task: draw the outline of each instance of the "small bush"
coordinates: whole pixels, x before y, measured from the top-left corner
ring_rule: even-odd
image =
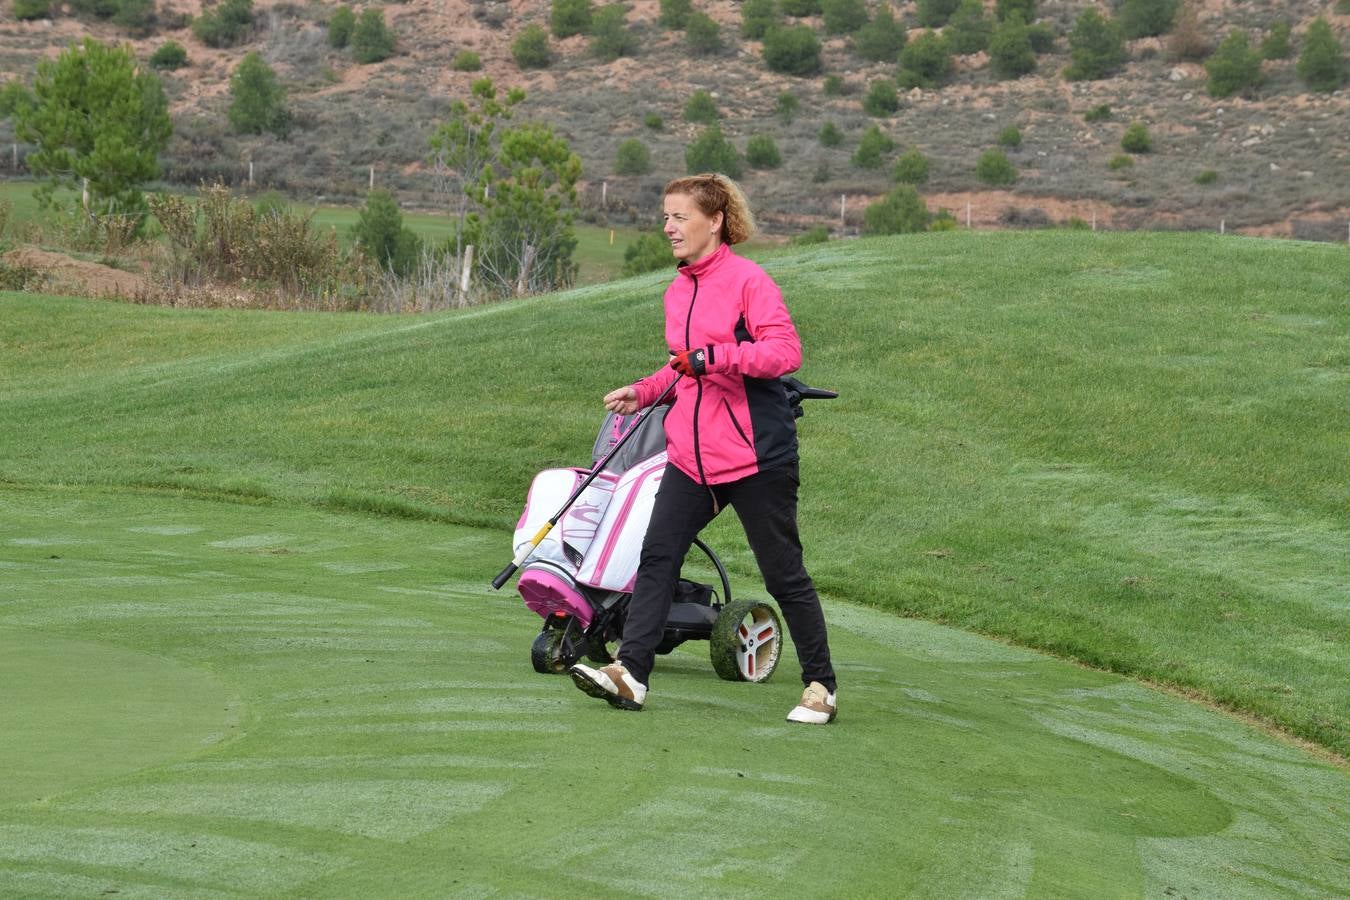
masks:
[[[683,111],[683,118],[685,122],[700,124],[714,124],[719,117],[719,113],[715,102],[710,93],[704,90],[699,90],[692,93],[686,102]]]
[[[1204,59],[1210,54],[1210,46],[1206,33],[1199,23],[1199,0],[1183,0],[1167,42],[1168,53],[1172,59],[1182,61],[1199,61]]]
[[[1018,128],[1014,125],[1010,125],[1001,130],[997,138],[998,145],[1013,148],[1019,147],[1022,142],[1022,137]]]
[[[217,48],[230,47],[240,43],[245,39],[252,23],[252,0],[225,0],[213,9],[203,12],[192,24],[192,31],[197,38],[209,46]]]
[[[778,147],[772,137],[768,135],[754,135],[747,141],[745,157],[746,161],[752,168],[762,170],[775,169],[781,166],[782,160]]]
[[[457,53],[454,58],[452,64],[452,68],[456,71],[466,72],[479,71],[482,67],[481,59],[479,54],[470,50],[462,50]]]
[[[658,20],[661,27],[670,30],[684,30],[687,20],[693,9],[691,0],[660,0],[659,7],[660,11]]]
[[[1083,116],[1085,123],[1096,123],[1108,121],[1112,118],[1112,112],[1109,104],[1100,104],[1087,111]]]
[[[36,101],[29,89],[21,82],[17,79],[6,82],[0,89],[0,119],[8,118],[17,114],[20,110],[31,107]]]
[[[685,158],[688,173],[718,172],[733,178],[740,177],[742,169],[740,154],[736,150],[725,138],[718,126],[713,125],[702,132],[686,149]]]
[[[1292,48],[1290,42],[1291,25],[1286,19],[1275,23],[1262,42],[1260,52],[1263,59],[1272,60],[1288,59],[1292,54]]]
[[[995,29],[990,39],[989,47],[990,65],[996,74],[1005,79],[1014,79],[1033,72],[1037,65],[1036,55],[1031,45],[1027,27],[1018,14],[1014,14]]]
[[[1135,153],[1139,154],[1152,152],[1152,141],[1146,126],[1141,122],[1134,122],[1126,130],[1121,141],[1122,149],[1129,153]]]
[[[523,29],[512,43],[512,56],[517,65],[522,69],[540,69],[547,68],[551,62],[548,34],[543,27],[537,24],[532,24]]]
[[[617,148],[615,167],[616,174],[623,175],[645,175],[651,171],[651,157],[649,148],[640,140],[634,138],[622,141]]]
[[[832,97],[839,97],[845,95],[848,91],[847,85],[843,78],[837,75],[830,75],[825,78],[822,84],[822,91],[825,96]]]
[[[776,0],[745,0],[741,5],[741,20],[740,33],[742,37],[752,40],[761,40],[778,21],[778,15],[776,5]]]
[[[1042,23],[1036,23],[1027,25],[1027,37],[1033,52],[1039,55],[1053,52],[1055,48],[1056,33],[1049,25]]]
[[[1131,39],[1160,35],[1168,31],[1176,18],[1179,5],[1178,0],[1123,0],[1119,8],[1119,20],[1124,38]]]
[[[554,37],[562,39],[576,35],[589,34],[591,28],[592,10],[590,0],[552,0],[550,18],[551,29]]]
[[[718,23],[703,12],[695,12],[688,15],[685,31],[686,35],[685,44],[693,54],[705,56],[717,54],[725,48]]]
[[[230,91],[231,101],[227,115],[230,123],[236,132],[243,134],[259,134],[270,132],[281,138],[286,137],[290,124],[290,116],[285,107],[285,92],[274,72],[256,52],[249,52],[241,61],[230,78]]]
[[[661,232],[644,232],[625,248],[622,275],[626,278],[674,266],[674,259],[669,239]]]
[[[946,42],[941,35],[930,29],[906,44],[899,56],[900,73],[898,79],[901,87],[908,88],[916,87],[929,88],[935,87],[944,80],[952,65],[951,54]]]
[[[832,121],[827,121],[821,128],[818,136],[821,144],[826,147],[838,147],[843,143],[844,137],[842,133]]]
[[[960,0],[917,0],[917,15],[919,24],[927,28],[933,29],[945,26],[959,5]]]
[[[1218,179],[1218,175],[1217,171],[1210,169],[1206,169],[1197,174],[1194,179],[1195,184],[1204,186],[1214,184]]]
[[[175,70],[187,66],[188,62],[187,52],[183,46],[175,41],[169,40],[160,45],[151,56],[149,62],[151,67],[160,70]]]
[[[805,17],[818,15],[822,14],[822,0],[780,0],[780,6],[784,14],[794,17]]]
[[[823,225],[816,225],[806,231],[792,237],[789,241],[789,245],[800,246],[807,246],[826,243],[831,239],[828,228]]]
[[[870,22],[860,28],[855,34],[853,40],[853,48],[856,55],[866,61],[893,63],[897,61],[900,50],[904,47],[907,35],[903,25],[897,23],[889,5],[882,4]]]
[[[850,34],[859,30],[868,20],[867,9],[862,0],[822,0],[821,5],[825,30],[828,35]]]
[[[1238,93],[1250,93],[1262,80],[1260,55],[1250,47],[1247,32],[1234,28],[1206,62],[1205,67],[1208,74],[1207,91],[1211,97],[1222,98]]]
[[[51,0],[13,0],[12,11],[16,20],[23,21],[51,18]]]
[[[818,74],[821,68],[820,53],[821,47],[813,29],[806,25],[785,27],[774,27],[765,34],[763,46],[763,58],[768,68],[773,72],[803,77]]]
[[[884,156],[894,150],[894,141],[883,133],[878,126],[874,125],[866,130],[861,138],[857,149],[850,160],[856,168],[871,169],[880,168],[884,161]]]
[[[351,44],[357,61],[362,64],[371,64],[383,61],[394,55],[396,48],[396,39],[386,24],[383,11],[379,8],[367,8],[359,17],[352,33]]]
[[[591,38],[590,47],[592,54],[602,62],[611,62],[621,57],[637,55],[639,43],[635,34],[626,27],[627,7],[621,3],[614,3],[602,7],[592,15],[590,29]]]
[[[664,127],[663,119],[659,114],[653,113],[649,113],[644,116],[643,124],[647,128],[654,131],[662,131]]]
[[[864,111],[869,115],[876,117],[887,117],[895,113],[899,108],[899,99],[895,83],[892,79],[872,81],[862,103]]]
[[[800,102],[795,94],[788,92],[782,92],[778,96],[775,106],[775,113],[784,126],[790,125],[800,107]]]
[[[864,212],[865,232],[869,234],[898,234],[922,232],[928,228],[931,216],[924,202],[911,185],[899,185],[882,199],[868,206]]]
[[[996,20],[1000,22],[1007,21],[1012,15],[1020,15],[1023,21],[1029,23],[1033,22],[1036,17],[1036,0],[996,0],[994,12]]]
[[[1009,185],[1016,182],[1018,174],[1015,168],[1002,151],[995,149],[991,149],[984,152],[977,162],[975,172],[978,179],[987,184],[996,186],[1001,185]]]
[[[944,207],[940,207],[938,213],[933,216],[929,224],[929,231],[936,232],[945,232],[954,231],[958,228],[957,220],[950,210]]]
[[[350,6],[343,5],[334,11],[328,23],[327,34],[327,39],[329,46],[338,49],[343,49],[349,45],[356,23],[356,15]]]
[[[1094,8],[1090,7],[1081,12],[1069,37],[1071,63],[1064,72],[1065,78],[1072,81],[1103,79],[1118,70],[1126,59],[1122,32],[1117,22],[1103,15]]]
[[[1108,161],[1108,168],[1113,171],[1117,171],[1134,166],[1134,158],[1127,154],[1117,154]]]
[[[353,230],[356,241],[381,267],[400,275],[410,274],[417,264],[421,251],[421,242],[415,233],[403,225],[402,215],[394,198],[388,191],[377,189],[368,194]]]
[[[899,156],[891,176],[896,183],[915,185],[926,183],[929,176],[929,160],[916,147],[912,147]]]
[[[1331,92],[1339,89],[1346,80],[1347,68],[1342,49],[1324,18],[1318,17],[1309,26],[1303,40],[1303,47],[1296,65],[1297,74],[1311,89],[1324,92]]]
[[[994,28],[985,13],[984,6],[981,0],[962,0],[950,18],[945,34],[952,52],[958,54],[971,54],[987,49]]]

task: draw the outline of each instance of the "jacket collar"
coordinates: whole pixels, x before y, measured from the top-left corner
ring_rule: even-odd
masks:
[[[695,278],[701,278],[721,265],[723,261],[733,254],[729,244],[723,243],[712,253],[695,263],[691,263],[682,260],[678,265],[677,270],[682,275]]]

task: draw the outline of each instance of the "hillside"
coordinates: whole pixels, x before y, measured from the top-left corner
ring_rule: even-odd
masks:
[[[1227,229],[1344,241],[1350,213],[1350,90],[1310,94],[1294,74],[1294,58],[1264,62],[1266,82],[1253,99],[1210,99],[1202,64],[1172,61],[1165,36],[1130,42],[1130,60],[1119,75],[1102,81],[1068,82],[1058,76],[1068,62],[1066,36],[1084,3],[1049,0],[1037,6],[1038,19],[1058,34],[1052,51],[1039,57],[1036,74],[998,82],[984,52],[956,58],[955,72],[940,89],[901,92],[901,108],[887,119],[865,115],[860,100],[871,81],[895,76],[894,64],[860,62],[848,37],[826,37],[820,17],[805,18],[822,36],[824,73],[807,79],[774,75],[761,60],[761,42],[738,38],[739,4],[726,0],[698,4],[721,23],[725,50],[711,57],[691,55],[681,33],[660,29],[657,0],[628,3],[627,25],[639,37],[639,53],[605,64],[595,61],[584,36],[552,41],[554,63],[547,69],[522,72],[511,59],[510,42],[529,23],[548,25],[549,4],[519,0],[412,0],[383,8],[400,46],[394,58],[365,67],[327,45],[325,23],[337,4],[259,1],[248,43],[225,51],[204,47],[183,24],[201,9],[194,0],[169,0],[161,6],[161,31],[131,42],[144,58],[169,36],[186,46],[191,65],[166,76],[176,131],[166,159],[166,177],[173,182],[244,181],[251,158],[259,185],[277,186],[300,199],[360,197],[374,165],[377,183],[396,188],[409,206],[437,206],[434,178],[425,166],[426,136],[473,80],[484,75],[528,91],[523,116],[551,122],[570,139],[586,165],[585,205],[596,210],[607,181],[607,217],[647,216],[666,177],[685,171],[683,149],[699,129],[680,121],[684,101],[697,88],[715,94],[726,133],[741,151],[752,134],[772,134],[785,158],[781,170],[748,173],[747,186],[771,228],[788,234],[814,221],[839,225],[840,195],[847,195],[847,229],[858,226],[865,203],[889,188],[889,164],[872,171],[852,167],[849,160],[864,129],[875,122],[903,149],[915,144],[933,161],[925,196],[977,225],[1038,224],[1076,217],[1110,227]],[[247,50],[260,51],[288,88],[296,128],[288,140],[232,136],[225,121],[230,70]],[[1234,26],[1249,30],[1255,45],[1277,19],[1292,22],[1295,55],[1302,32],[1316,15],[1326,16],[1344,45],[1350,21],[1335,3],[1301,0],[1278,6],[1204,0],[1198,22],[1211,47]],[[109,41],[127,39],[116,27],[61,18],[0,26],[0,70],[29,79],[34,63],[89,32]],[[1008,124],[1019,127],[1023,143],[1008,153],[1021,178],[1008,190],[986,190],[974,176],[974,162]],[[615,147],[631,136],[650,145],[654,167],[648,177],[614,176]],[[1109,169],[1127,124],[1146,123],[1155,146],[1126,169]],[[776,99],[785,90],[797,95],[801,108],[789,126],[775,116]],[[477,72],[454,72],[450,60],[464,48],[478,52],[484,68]],[[824,149],[816,136],[828,120],[845,134],[842,147]],[[1104,103],[1112,108],[1111,120],[1088,125],[1083,113]],[[917,34],[914,3],[896,5],[896,16]],[[842,77],[846,94],[826,96],[826,75]],[[643,125],[652,112],[664,121],[659,132]],[[1206,169],[1216,173],[1212,184],[1195,183]],[[0,139],[13,139],[7,122]]]

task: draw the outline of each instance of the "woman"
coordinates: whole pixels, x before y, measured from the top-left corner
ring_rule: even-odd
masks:
[[[782,609],[802,666],[805,689],[800,703],[787,715],[790,722],[826,724],[836,717],[835,682],[819,598],[803,564],[797,525],[798,458],[795,422],[779,377],[797,370],[801,361],[800,341],[777,286],[756,264],[732,253],[731,246],[751,236],[755,224],[743,194],[732,179],[709,173],[676,180],[665,186],[664,229],[678,263],[677,275],[665,294],[666,337],[672,358],[670,366],[604,396],[607,409],[627,415],[652,404],[679,375],[674,404],[665,418],[668,461],[656,496],[616,662],[599,669],[577,664],[569,670],[578,688],[621,709],[641,710],[683,560],[699,531],[727,505],[735,508],[769,591]]]

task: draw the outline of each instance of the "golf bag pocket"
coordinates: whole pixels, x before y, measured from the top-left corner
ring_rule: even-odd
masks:
[[[630,592],[634,582],[644,538],[650,519],[656,493],[666,466],[666,454],[662,452],[643,461],[624,473],[613,489],[611,498],[577,573],[578,583],[606,590]]]
[[[619,478],[613,474],[601,473],[567,510],[557,524],[537,547],[530,558],[548,560],[561,564],[574,572],[590,548]],[[550,519],[588,474],[584,469],[550,469],[538,473],[531,484],[525,508],[514,532],[513,551],[518,553]]]
[[[649,412],[625,416],[611,412],[604,419],[593,448],[592,464],[598,463],[623,437],[636,424],[640,429],[620,450],[605,468],[609,472],[622,473],[666,449],[666,440],[663,422],[670,405],[654,406]]]

